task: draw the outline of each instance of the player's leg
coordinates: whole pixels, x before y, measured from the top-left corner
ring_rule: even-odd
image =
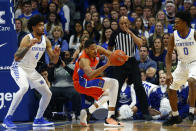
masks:
[[[49,122],[46,120],[44,120],[43,115],[50,101],[52,94],[50,90],[43,77],[36,71],[35,71],[31,74],[30,78],[30,82],[29,83],[31,87],[31,88],[35,88],[41,95],[41,98],[39,103],[39,107],[34,121],[33,126],[43,126],[52,125],[55,123]]]
[[[11,75],[19,87],[19,89],[14,96],[10,106],[7,114],[4,120],[2,125],[7,128],[14,128],[16,127],[12,121],[12,117],[14,113],[22,99],[25,93],[28,91],[29,85],[26,75],[26,72],[21,68],[17,66],[12,68],[11,69]]]
[[[142,85],[141,74],[140,72],[138,63],[135,58],[132,58],[129,60],[130,64],[127,68],[129,71],[128,78],[128,82],[126,83],[131,84],[133,83],[134,84],[134,88],[138,101],[139,101],[143,117],[146,120],[152,120],[152,116],[149,114],[148,107],[147,97],[144,87]]]
[[[163,123],[164,126],[169,126],[174,124],[178,124],[182,122],[182,118],[179,115],[177,103],[178,102],[177,93],[177,89],[178,91],[180,87],[185,84],[188,76],[188,73],[186,65],[179,62],[176,69],[172,75],[173,77],[173,82],[171,86],[170,85],[168,94],[169,98],[169,101],[171,106],[172,112],[172,116],[170,117],[164,122]]]
[[[195,73],[196,75],[196,70],[195,65],[196,67],[196,62],[194,62],[190,64],[189,71],[188,86],[189,84],[189,101],[190,105],[189,110],[189,120],[193,121],[194,119],[195,106],[196,92],[196,86],[195,88],[196,84],[196,78]]]

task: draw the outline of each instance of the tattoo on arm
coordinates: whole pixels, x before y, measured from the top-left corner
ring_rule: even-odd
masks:
[[[26,54],[30,47],[25,47],[18,49],[15,55],[16,57],[20,58],[20,59],[24,57],[25,53]]]

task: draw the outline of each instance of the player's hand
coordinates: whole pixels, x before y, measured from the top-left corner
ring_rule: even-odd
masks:
[[[53,51],[53,53],[56,55],[54,56],[59,56],[60,54],[60,49],[58,45],[57,46],[56,45]]]
[[[166,83],[168,87],[172,84],[173,80],[173,78],[172,74],[167,74],[166,79]]]
[[[30,40],[30,44],[29,47],[31,47],[37,43],[39,42],[37,38],[34,38]]]

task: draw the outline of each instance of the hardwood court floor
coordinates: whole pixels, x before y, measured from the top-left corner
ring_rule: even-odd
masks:
[[[111,127],[106,127],[103,125],[103,121],[98,121],[94,123],[90,123],[89,126],[90,127],[82,127],[78,124],[79,122],[80,121],[67,122],[69,121],[61,122],[55,122],[55,126],[43,127],[32,127],[32,123],[31,122],[27,123],[17,123],[17,128],[15,129],[7,129],[7,130],[1,126],[0,127],[0,131],[4,131],[2,130],[9,131],[33,131],[31,130],[40,131],[196,131],[196,120],[191,124],[188,120],[184,120],[182,123],[177,125],[165,127],[162,126],[162,122],[158,121],[123,121],[125,125],[124,127],[113,128]]]

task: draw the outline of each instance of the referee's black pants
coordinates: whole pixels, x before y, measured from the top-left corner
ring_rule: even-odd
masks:
[[[139,68],[138,61],[136,61],[135,57],[129,57],[129,58],[125,63],[125,64],[121,66],[117,66],[113,67],[113,71],[112,78],[114,78],[118,80],[119,84],[119,88],[118,92],[117,101],[116,107],[117,107],[118,107],[118,102],[120,97],[120,93],[122,86],[126,79],[127,78],[128,78],[128,82],[127,82],[130,86],[130,84],[134,84],[134,89],[136,93],[137,98],[139,102],[140,108],[143,114],[149,114],[148,108],[147,95],[146,95],[144,87],[142,85],[141,74]],[[117,108],[115,110],[116,117],[118,114]]]

